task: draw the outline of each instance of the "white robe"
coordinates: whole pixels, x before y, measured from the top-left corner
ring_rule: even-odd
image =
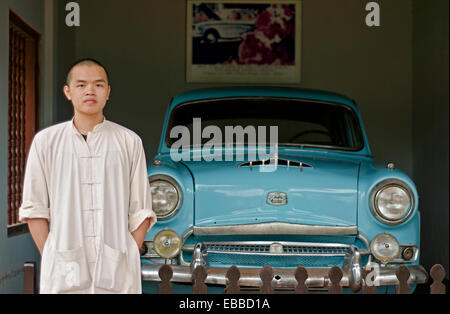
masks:
[[[35,135],[29,153],[23,187],[23,201],[19,211],[19,218],[22,222],[28,218],[45,218],[49,220],[49,234],[43,250],[41,262],[40,293],[141,293],[140,253],[132,234],[146,218],[151,218],[151,227],[157,220],[152,208],[151,193],[147,176],[146,161],[141,139],[133,131],[105,119],[89,133],[86,141],[75,127],[72,120],[44,129]]]

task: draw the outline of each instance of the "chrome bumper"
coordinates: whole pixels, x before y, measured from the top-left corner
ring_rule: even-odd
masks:
[[[297,284],[295,276],[296,269],[273,268],[274,276],[272,283],[273,289],[286,290],[294,290]],[[309,289],[316,289],[318,288],[327,289],[331,282],[329,278],[329,268],[307,268],[308,277],[305,283]],[[371,280],[378,286],[383,286],[398,285],[399,282],[396,276],[396,271],[400,265],[380,267],[378,272],[375,272]],[[341,286],[350,288],[353,292],[360,291],[362,280],[360,275],[363,268],[352,268],[354,269],[343,268],[343,276],[341,280]],[[240,268],[240,277],[239,282],[240,286],[257,288],[261,286],[262,282],[259,275],[262,268]],[[207,270],[207,277],[204,283],[215,285],[227,285],[227,281],[226,274],[229,268],[221,268],[209,267]],[[173,275],[171,282],[182,283],[192,283],[192,268],[189,266],[178,266],[172,265]],[[410,273],[408,284],[418,284],[427,282],[428,278],[426,270],[421,265],[407,266]],[[158,274],[161,264],[143,263],[141,267],[142,280],[147,281],[161,281]]]

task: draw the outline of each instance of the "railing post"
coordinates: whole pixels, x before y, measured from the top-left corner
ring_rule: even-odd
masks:
[[[446,292],[446,288],[442,281],[445,277],[446,272],[442,265],[438,264],[436,264],[431,268],[430,273],[431,278],[432,276],[433,282],[430,287],[430,293],[433,294],[445,294]]]
[[[369,269],[364,268],[362,272],[362,294],[377,294],[377,288],[373,282],[370,284],[367,283],[371,281],[367,278],[370,276],[371,276],[374,269],[373,267],[369,267],[371,268]]]
[[[207,285],[204,283],[207,277],[207,273],[204,267],[200,265],[196,267],[192,275],[193,285],[193,294],[207,294],[208,292]]]
[[[343,276],[342,270],[338,267],[334,266],[330,269],[329,273],[329,277],[331,282],[331,285],[328,290],[329,294],[342,294],[343,292],[340,282]]]
[[[398,277],[399,284],[396,289],[396,293],[399,294],[410,294],[410,287],[407,282],[410,276],[410,273],[407,267],[402,265],[397,269],[396,273],[397,279]]]
[[[24,265],[24,294],[36,294],[36,271],[35,267],[36,263],[34,262],[25,262]]]
[[[305,267],[301,266],[299,266],[296,271],[295,273],[295,277],[297,282],[294,293],[297,294],[308,294],[308,289],[306,285],[306,281],[308,277],[308,273]]]
[[[228,284],[225,289],[224,292],[227,294],[239,294],[240,292],[239,280],[240,278],[240,273],[239,269],[235,266],[231,266],[233,267],[230,267],[226,274],[226,276],[228,280]]]
[[[164,264],[164,265],[160,267],[158,274],[162,281],[158,286],[158,294],[172,294],[173,292],[173,288],[170,282],[171,279],[173,275],[173,272],[171,266]]]
[[[260,293],[263,294],[273,294],[274,290],[272,286],[272,282],[274,275],[273,268],[267,265],[260,271],[260,277],[262,281],[262,284],[260,288]]]

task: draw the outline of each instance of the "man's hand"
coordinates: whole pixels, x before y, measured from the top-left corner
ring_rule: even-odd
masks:
[[[32,219],[27,219],[26,222],[28,223],[28,227],[32,236],[33,239],[41,255],[42,255],[44,246],[48,236],[49,232],[49,224],[47,219],[43,218],[34,218]]]
[[[140,250],[144,242],[147,231],[150,226],[150,224],[151,218],[147,218],[147,219],[143,221],[139,227],[133,232],[132,231],[132,235],[135,240]]]

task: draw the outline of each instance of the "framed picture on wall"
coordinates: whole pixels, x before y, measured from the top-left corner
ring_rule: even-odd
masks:
[[[202,1],[194,0],[187,0],[186,77],[187,82],[226,83],[299,83],[301,70],[300,58],[301,46],[301,0],[206,0]]]

